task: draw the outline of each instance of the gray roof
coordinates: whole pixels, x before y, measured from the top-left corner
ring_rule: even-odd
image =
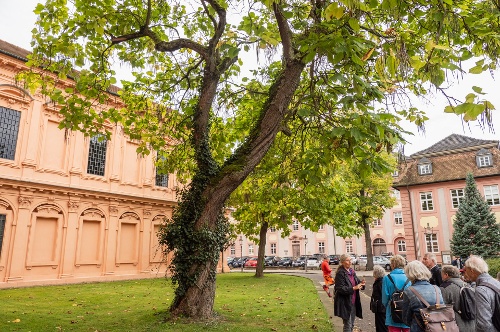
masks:
[[[456,134],[452,134],[426,149],[422,150],[411,155],[413,157],[433,154],[446,152],[448,153],[455,150],[459,150],[474,147],[487,145],[491,145],[498,146],[499,141],[495,140],[484,140],[478,139]]]

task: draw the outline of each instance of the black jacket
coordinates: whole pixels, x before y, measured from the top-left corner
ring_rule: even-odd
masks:
[[[385,313],[386,309],[382,301],[382,282],[383,278],[379,278],[374,281],[371,299],[370,306],[370,310],[375,313]]]
[[[431,274],[432,276],[429,281],[431,285],[441,286],[442,282],[441,268],[437,265],[434,266],[434,267],[430,269]]]
[[[351,311],[352,305],[352,296],[354,292],[353,286],[350,281],[346,269],[341,266],[337,270],[335,277],[335,285],[334,289],[335,293],[334,298],[334,315],[342,318],[343,319],[349,319]],[[357,317],[362,318],[362,308],[360,298],[360,294],[359,290],[356,290],[356,297],[355,301],[356,315]],[[353,270],[354,275],[355,285],[360,284],[361,280],[357,276]]]

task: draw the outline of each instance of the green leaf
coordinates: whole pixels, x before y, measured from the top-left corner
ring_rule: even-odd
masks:
[[[485,93],[482,92],[482,88],[481,87],[473,86],[472,88],[476,93],[484,95]]]
[[[359,22],[358,20],[354,18],[350,18],[348,22],[351,27],[354,31],[359,32],[360,28]]]
[[[472,93],[469,93],[466,97],[466,103],[473,103],[476,97],[476,95]]]

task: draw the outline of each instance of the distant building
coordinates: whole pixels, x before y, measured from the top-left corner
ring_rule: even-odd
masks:
[[[325,225],[315,232],[305,228],[296,221],[290,227],[290,235],[282,238],[282,232],[271,227],[269,228],[267,233],[265,255],[275,255],[281,257],[298,257],[304,255],[310,255],[318,253],[325,253],[331,255],[340,255],[346,253],[352,253],[357,255],[366,254],[365,235],[358,237],[342,238],[335,234],[333,226]],[[376,220],[371,228],[371,232],[372,248],[374,255],[389,254],[399,254],[406,255],[406,247],[405,230],[403,224],[403,215],[402,208],[399,197],[399,191],[394,190],[394,194],[397,202],[393,208],[386,210],[382,219]],[[255,243],[243,236],[239,236],[233,245],[228,248],[225,253],[225,257],[257,256],[258,251],[258,247]]]
[[[499,192],[500,174],[500,160],[499,141],[493,140],[480,140],[456,134],[452,134],[428,148],[414,154],[400,163],[399,174],[393,186],[400,191],[406,240],[408,260],[421,259],[426,252],[436,253],[439,261],[446,264],[451,262],[450,249],[450,242],[453,232],[453,221],[459,205],[464,195],[465,179],[467,172],[473,174],[479,190],[483,195],[495,214],[498,221],[500,216],[500,196]]]
[[[81,133],[57,129],[61,116],[57,108],[41,94],[32,94],[16,85],[15,75],[25,68],[26,57],[29,52],[0,40],[0,287],[109,280],[129,278],[161,277],[165,275],[165,262],[158,244],[157,232],[163,219],[170,216],[176,203],[175,193],[176,179],[174,174],[157,174],[152,156],[139,156],[136,152],[137,144],[123,135],[119,126],[107,122],[108,129],[113,133],[110,141],[97,137],[86,137]],[[111,90],[110,97],[118,108],[122,106],[120,99]],[[59,83],[70,88],[74,82],[68,79]]]

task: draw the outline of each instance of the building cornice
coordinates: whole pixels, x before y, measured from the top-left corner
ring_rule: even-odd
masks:
[[[142,196],[133,193],[129,194],[106,192],[95,190],[84,189],[71,187],[67,187],[62,185],[49,184],[33,181],[21,181],[2,178],[0,176],[0,187],[14,189],[24,193],[29,192],[34,194],[39,193],[46,194],[50,192],[51,196],[57,195],[97,199],[115,203],[120,201],[120,204],[134,204],[155,206],[165,208],[170,208],[176,206],[178,202],[171,200],[165,200]]]

